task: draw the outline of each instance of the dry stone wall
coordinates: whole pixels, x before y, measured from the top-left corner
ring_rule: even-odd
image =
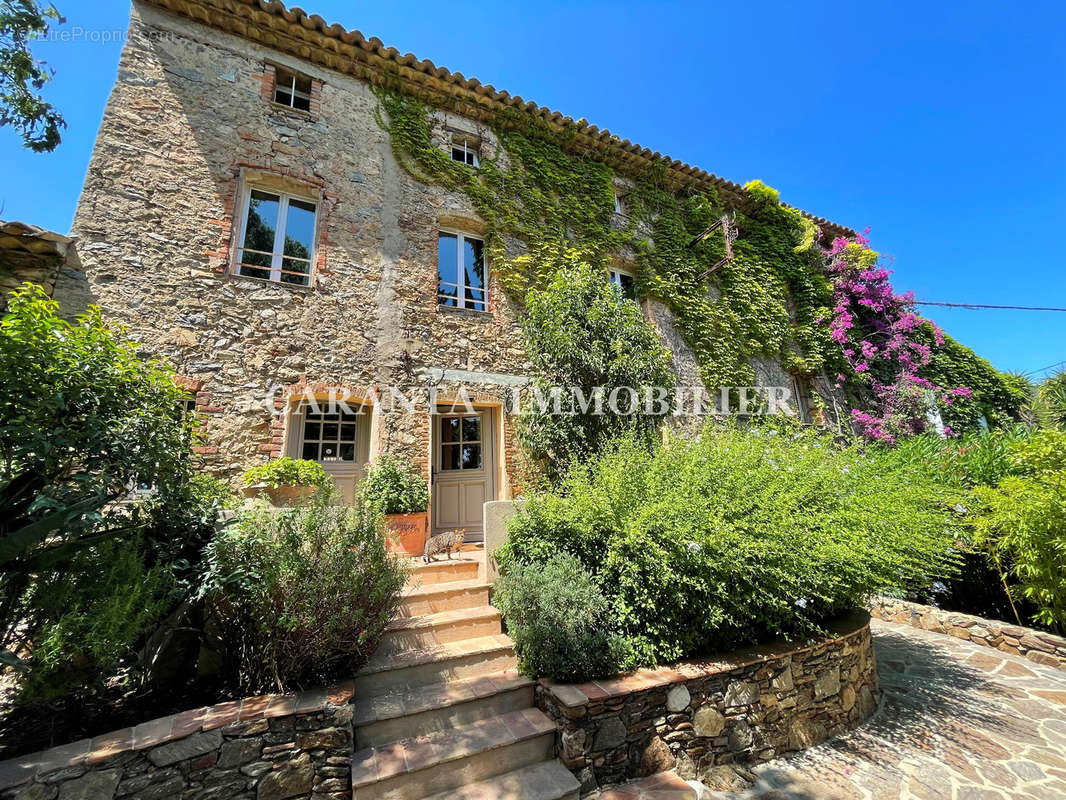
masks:
[[[353,748],[351,688],[350,684],[292,695],[259,696],[178,714],[38,753],[0,762],[0,798],[7,800],[165,800],[178,797],[188,800],[339,800],[350,797],[350,761]]]
[[[1066,639],[1049,633],[1007,623],[887,597],[877,597],[870,604],[871,615],[879,619],[945,634],[983,646],[1022,656],[1036,663],[1066,671]]]
[[[557,722],[560,757],[581,781],[583,792],[672,768],[685,778],[707,777],[725,764],[765,762],[787,752],[800,750],[857,726],[875,710],[878,693],[877,674],[867,613],[848,618],[832,628],[833,636],[799,648],[773,645],[736,652],[716,662],[689,662],[655,670],[640,670],[623,678],[571,685],[542,681],[537,688],[537,705]]]

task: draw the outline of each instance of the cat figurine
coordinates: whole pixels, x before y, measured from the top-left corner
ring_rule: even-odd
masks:
[[[422,559],[428,564],[434,555],[445,552],[450,560],[452,552],[458,552],[462,546],[465,535],[465,528],[446,532],[430,537],[426,542]]]

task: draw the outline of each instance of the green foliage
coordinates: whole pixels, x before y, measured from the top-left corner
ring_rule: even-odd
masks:
[[[617,435],[629,431],[649,442],[663,416],[643,406],[645,389],[674,387],[669,355],[642,316],[639,307],[572,253],[566,253],[563,267],[546,286],[529,293],[522,328],[527,350],[537,374],[532,387],[535,393],[524,398],[518,427],[519,437],[532,458],[540,462],[551,480],[565,471],[571,462],[584,460]],[[571,408],[570,397],[560,401],[560,408],[573,414],[556,414],[550,389],[563,386],[577,388],[591,402],[594,390],[602,390],[600,414],[592,401],[586,411]],[[625,417],[610,412],[608,403],[614,390],[628,387],[638,390],[636,413]],[[629,407],[629,393],[617,397],[619,407]]]
[[[958,437],[946,439],[928,433],[902,440],[895,448],[878,447],[873,450],[884,463],[894,461],[911,468],[921,470],[930,479],[961,490],[969,489],[981,485],[994,485],[1013,470],[1010,455],[1014,444],[1029,438],[1030,430],[1022,425],[1017,424],[1005,428],[969,431]]]
[[[59,317],[57,304],[39,287],[28,284],[10,296],[9,312],[0,322],[0,506],[0,644],[9,651],[22,650],[60,624],[53,606],[34,608],[33,603],[43,599],[39,586],[65,580],[64,573],[91,574],[91,568],[79,573],[76,560],[97,560],[108,540],[131,540],[150,522],[149,505],[142,502],[117,502],[138,485],[152,487],[159,502],[185,491],[193,471],[188,458],[189,429],[180,412],[181,390],[174,384],[172,371],[160,362],[140,359],[135,346],[104,321],[95,307],[72,323]],[[150,587],[152,565],[158,561],[148,541],[136,547],[150,561],[143,581]],[[100,569],[98,579],[126,580],[131,573],[112,573]],[[89,607],[70,606],[71,614],[93,614]],[[93,644],[68,641],[71,649],[92,648]]]
[[[34,0],[0,0],[0,127],[11,124],[22,136],[25,146],[36,152],[51,151],[61,142],[60,129],[67,127],[63,117],[50,103],[45,102],[39,92],[51,78],[53,73],[30,53],[30,41],[48,34],[51,20],[61,23],[65,22],[53,5],[43,6]]]
[[[33,634],[28,656],[21,666],[19,703],[35,703],[87,690],[99,690],[129,654],[131,643],[150,630],[169,605],[174,584],[172,575],[165,565],[149,567],[145,548],[136,541],[107,539],[81,550],[65,563],[63,569],[42,573],[22,598],[19,614],[21,621]]]
[[[612,628],[626,637],[638,663],[663,662],[778,635],[799,636],[818,630],[823,620],[861,605],[865,596],[891,586],[916,585],[951,571],[953,496],[922,473],[898,462],[881,463],[853,447],[840,446],[807,430],[790,428],[780,421],[776,425],[751,430],[707,428],[696,440],[672,438],[654,451],[625,440],[585,466],[575,465],[558,491],[535,494],[509,524],[509,541],[497,554],[504,574],[523,564],[543,564],[560,551],[577,557],[612,605]]]
[[[394,455],[384,454],[371,464],[365,478],[360,485],[360,492],[363,502],[369,507],[375,508],[386,514],[401,514],[423,512],[428,508],[429,498],[427,484],[421,473],[410,467]]]
[[[283,486],[311,486],[324,489],[331,485],[331,479],[320,463],[311,460],[295,459],[284,456],[246,470],[243,476],[245,486],[266,485],[275,488]]]
[[[1046,378],[1035,390],[1035,396],[1034,411],[1039,422],[1046,426],[1066,430],[1066,369]]]
[[[531,564],[516,563],[497,581],[493,601],[507,619],[509,635],[513,638],[523,671],[533,676],[545,675],[561,681],[579,681],[612,675],[628,666],[629,656],[624,638],[611,631],[610,603],[577,558],[564,553],[552,556],[546,562]]]
[[[637,290],[664,301],[674,312],[678,328],[699,362],[703,379],[708,386],[741,386],[753,383],[752,356],[778,356],[789,369],[815,374],[834,354],[826,327],[815,320],[827,317],[832,294],[814,244],[814,226],[797,211],[779,204],[776,192],[757,181],[748,185],[748,199],[735,209],[741,234],[734,259],[715,272],[711,281],[720,298],[709,297],[706,274],[725,254],[721,233],[691,247],[692,240],[728,210],[712,190],[702,191],[671,185],[660,168],[631,176],[635,185],[625,198],[626,218],[613,214],[614,175],[595,153],[571,151],[568,137],[534,122],[519,112],[503,115],[493,130],[507,155],[506,169],[500,158],[482,157],[478,169],[458,163],[433,144],[427,105],[396,91],[380,90],[380,123],[387,130],[398,162],[417,180],[465,192],[488,227],[486,246],[493,268],[512,300],[523,301],[530,286],[542,287],[576,260],[586,263],[606,281],[606,267],[617,254],[632,251],[638,264]],[[521,241],[526,250],[517,255],[506,248],[507,237]]]
[[[996,487],[978,486],[973,494],[980,505],[974,523],[974,543],[986,548],[991,560],[1017,582],[1013,590],[1037,606],[1036,621],[1061,633],[1066,633],[1066,432],[1046,430],[1035,432],[1028,441],[1020,441],[1012,445],[1010,459],[1016,473],[1003,478]]]
[[[385,627],[397,609],[407,573],[402,561],[387,554],[380,515],[368,507],[333,505],[330,497],[321,493],[309,505],[281,511],[259,507],[243,512],[236,524],[220,532],[207,547],[205,575],[199,595],[205,599],[210,620],[222,633],[225,677],[245,692],[277,690],[324,683],[354,673],[371,655]]]
[[[935,346],[935,339],[931,326],[924,324],[914,332],[914,339],[932,347],[932,361],[918,371],[920,376],[939,386],[947,387],[964,386],[973,390],[970,398],[954,397],[951,405],[940,406],[943,422],[957,432],[974,431],[980,428],[982,416],[993,427],[1011,426],[1021,419],[1021,410],[1029,403],[1026,391],[1013,376],[999,372],[988,361],[944,333],[943,346]]]

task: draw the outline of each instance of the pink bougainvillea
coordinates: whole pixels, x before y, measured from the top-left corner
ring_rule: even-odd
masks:
[[[932,360],[932,348],[913,334],[925,320],[915,312],[913,293],[896,294],[890,282],[890,271],[882,267],[877,253],[869,249],[868,229],[853,239],[836,238],[826,253],[827,265],[834,287],[834,306],[828,323],[831,339],[840,345],[842,354],[852,371],[850,378],[868,387],[873,399],[873,407],[851,410],[852,420],[857,429],[869,439],[891,443],[904,436],[922,432],[930,426],[931,413],[937,402],[948,406],[958,398],[970,398],[972,391],[963,386],[946,389],[935,385],[917,373]],[[930,322],[937,347],[943,344],[943,334],[936,325]],[[837,377],[837,387],[843,386],[850,377],[840,373]],[[944,434],[951,435],[951,429],[944,427]]]

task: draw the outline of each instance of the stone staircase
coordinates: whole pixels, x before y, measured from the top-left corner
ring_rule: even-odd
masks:
[[[392,622],[372,660],[356,675],[354,717],[356,748],[352,762],[353,800],[578,800],[580,784],[554,756],[555,726],[547,716],[533,707],[533,682],[517,673],[513,642],[501,633],[500,613],[489,604],[489,586],[484,579],[484,553],[467,551],[455,559],[415,565],[398,617]]]

